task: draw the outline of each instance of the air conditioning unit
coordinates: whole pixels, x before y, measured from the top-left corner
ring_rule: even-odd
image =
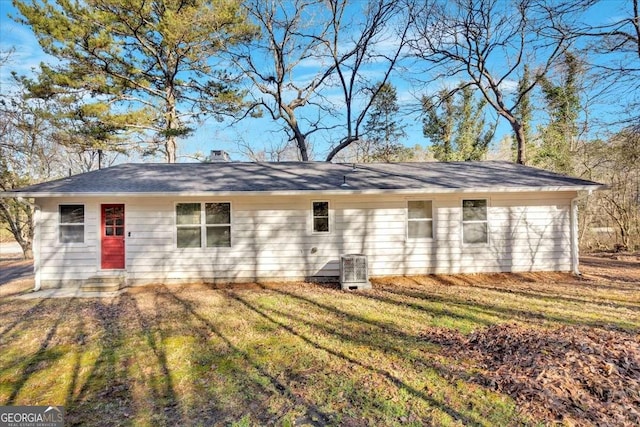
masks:
[[[369,281],[367,265],[367,257],[363,254],[345,254],[340,256],[340,282],[342,290],[370,289],[371,285]]]

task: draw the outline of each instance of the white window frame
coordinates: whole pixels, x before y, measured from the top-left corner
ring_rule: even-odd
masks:
[[[224,200],[222,201],[210,201],[176,201],[174,204],[174,225],[175,229],[174,234],[174,245],[175,249],[184,250],[196,250],[200,249],[219,250],[230,249],[233,245],[233,206],[232,202]],[[206,204],[228,204],[230,212],[229,218],[230,222],[226,224],[206,224]],[[199,208],[200,216],[200,224],[178,224],[177,211],[177,206],[182,204],[197,204],[201,207]],[[230,246],[207,246],[207,227],[230,227]],[[200,229],[200,247],[178,247],[178,241],[177,232],[178,228],[195,228],[197,225]]]
[[[406,234],[406,239],[412,241],[431,241],[435,239],[435,233],[434,210],[434,201],[431,199],[407,199],[405,212],[406,224],[405,228]],[[431,218],[419,218],[409,219],[409,202],[431,202]],[[432,228],[431,227],[432,233],[431,237],[413,237],[409,235],[409,222],[431,222]]]
[[[60,203],[57,205],[58,227],[57,240],[58,244],[63,245],[85,245],[87,240],[86,231],[87,233],[87,225],[86,218],[87,212],[86,205],[81,203]],[[83,223],[62,223],[61,206],[83,206]],[[61,230],[61,226],[79,226],[82,225],[83,229],[82,234],[83,238],[82,242],[62,242],[60,238]]]
[[[462,244],[466,246],[485,246],[489,245],[490,239],[489,216],[490,201],[489,198],[475,197],[468,197],[460,199],[460,205],[461,209],[460,214],[461,223],[460,228],[460,232]],[[486,220],[464,220],[464,200],[482,200],[486,201]],[[473,223],[480,224],[485,223],[487,231],[486,240],[485,242],[477,242],[473,243],[465,242],[464,233],[464,224],[475,224]]]
[[[232,206],[231,202],[223,201],[215,202],[210,201],[206,202],[203,202],[203,205],[201,205],[201,209],[203,225],[203,233],[204,239],[201,238],[201,242],[202,242],[205,248],[228,248],[232,247],[233,243],[232,234]],[[206,222],[206,204],[229,204],[229,223],[224,223],[210,224]],[[229,246],[209,246],[207,240],[207,228],[221,228],[224,227],[229,227]]]
[[[311,200],[310,213],[311,223],[310,225],[312,235],[326,235],[331,234],[333,230],[332,223],[331,204],[330,200]],[[324,216],[314,216],[314,203],[327,203],[327,216],[326,216],[328,224],[328,231],[315,231],[315,218],[324,218]]]

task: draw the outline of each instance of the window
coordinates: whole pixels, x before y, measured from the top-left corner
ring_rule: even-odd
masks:
[[[104,207],[103,216],[104,214],[104,230],[105,236],[124,236],[124,206],[111,206],[107,207]]]
[[[177,203],[176,208],[177,248],[198,248],[202,247],[204,242],[206,247],[231,247],[231,207],[230,203],[205,203],[203,212],[201,203]]]
[[[176,205],[177,244],[177,248],[186,248],[201,247],[201,222],[200,203],[180,203]]]
[[[488,243],[487,199],[477,199],[475,200],[463,200],[462,204],[463,214],[462,225],[463,239],[463,243]]]
[[[329,201],[319,201],[317,202],[312,202],[313,228],[313,233],[329,233],[330,229],[329,222]]]
[[[408,201],[407,218],[407,237],[410,239],[429,239],[433,238],[433,224],[432,201]]]
[[[84,243],[84,205],[59,205],[59,239],[60,243]]]
[[[231,247],[231,214],[230,203],[205,203],[206,219],[206,247]]]

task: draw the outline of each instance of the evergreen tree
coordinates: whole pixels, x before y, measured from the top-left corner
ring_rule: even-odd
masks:
[[[423,125],[423,135],[429,139],[432,143],[430,148],[435,158],[440,161],[451,161],[456,160],[455,151],[453,144],[455,121],[457,106],[454,104],[452,96],[448,96],[448,91],[442,90],[436,98],[440,100],[439,105],[430,98],[426,96],[422,97]]]
[[[462,86],[454,95],[450,95],[448,91],[441,91],[439,95],[441,99],[439,105],[435,103],[429,98],[423,96],[423,133],[432,143],[431,149],[436,159],[440,161],[467,161],[480,160],[484,158],[495,132],[496,125],[487,126],[484,110],[487,104],[484,99],[477,100],[473,88],[469,86]]]
[[[411,2],[415,7],[408,9],[414,23],[413,36],[409,44],[413,55],[420,60],[414,67],[422,63],[424,72],[435,78],[459,78],[463,76],[477,89],[492,110],[509,124],[516,138],[518,149],[516,161],[521,164],[527,164],[526,141],[522,124],[515,115],[515,108],[520,104],[522,94],[533,90],[539,83],[538,79],[533,79],[525,90],[516,95],[505,83],[522,75],[525,64],[535,67],[536,75],[545,75],[569,47],[573,39],[569,34],[575,24],[576,17],[585,8],[585,2],[549,2],[527,1],[507,2],[492,0],[452,0],[432,2]]]
[[[528,157],[532,158],[534,154],[534,147],[532,130],[533,112],[531,101],[531,93],[529,89],[532,86],[531,81],[532,79],[529,67],[526,63],[523,67],[523,73],[518,83],[517,92],[520,102],[514,109],[516,118],[521,124],[526,148],[524,152],[528,153]],[[517,161],[518,152],[517,139],[517,135],[514,134],[513,147],[513,161]]]
[[[85,99],[91,98],[91,109],[93,113],[110,111],[114,125],[136,130],[150,137],[154,149],[163,152],[168,162],[176,162],[177,138],[189,133],[194,122],[202,115],[212,114],[218,117],[222,113],[235,110],[239,107],[241,96],[232,86],[233,81],[227,73],[215,67],[214,60],[223,49],[252,35],[254,30],[246,24],[241,0],[195,0],[187,2],[178,0],[96,0],[88,2],[75,2],[67,0],[18,0],[14,2],[22,17],[18,21],[31,27],[44,51],[60,59],[61,65],[55,68],[43,68],[43,73],[52,90],[82,91]]]
[[[556,84],[547,78],[541,78],[541,86],[549,116],[549,124],[542,129],[542,141],[534,160],[536,164],[556,171],[569,174],[573,172],[572,161],[572,154],[575,150],[576,141],[578,134],[578,119],[582,107],[579,94],[578,80],[582,72],[582,67],[580,62],[574,54],[567,51],[559,68],[560,72],[560,83]]]
[[[387,162],[403,160],[407,152],[406,148],[398,141],[406,136],[403,125],[396,119],[399,109],[396,90],[391,83],[384,83],[373,100],[366,124],[364,133],[367,139],[369,149],[367,155],[369,161],[380,161]]]

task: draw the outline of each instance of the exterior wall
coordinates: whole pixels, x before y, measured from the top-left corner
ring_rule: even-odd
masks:
[[[41,207],[39,231],[40,252],[39,275],[43,287],[75,285],[95,276],[123,275],[122,271],[100,270],[100,204],[124,203],[126,212],[126,266],[124,274],[129,284],[157,282],[228,281],[272,280],[334,277],[339,275],[339,255],[346,253],[363,253],[368,256],[370,276],[513,271],[567,271],[571,269],[570,230],[570,202],[576,192],[539,192],[533,193],[456,194],[413,196],[357,196],[305,197],[245,196],[218,198],[168,198],[42,199],[36,201]],[[232,212],[232,248],[176,248],[175,204],[179,202],[230,202]],[[461,242],[462,199],[488,199],[489,244],[468,245]],[[68,203],[85,203],[85,242],[81,244],[62,244],[58,242],[58,205]],[[406,237],[407,200],[432,200],[434,239],[412,241]],[[312,232],[311,202],[330,201],[330,234],[316,234]]]

